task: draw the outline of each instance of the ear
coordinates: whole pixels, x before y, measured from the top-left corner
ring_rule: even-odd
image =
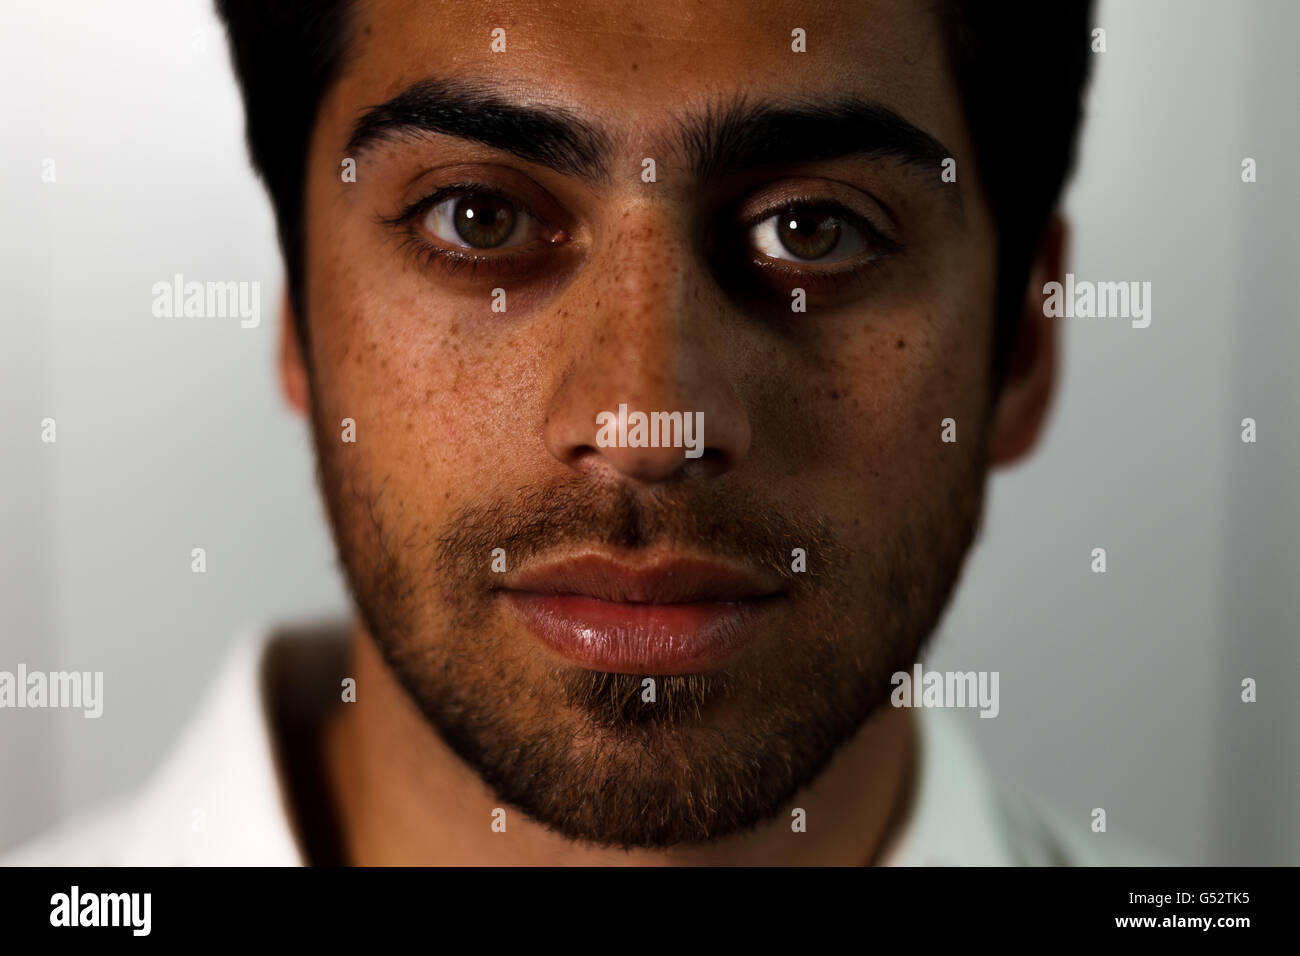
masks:
[[[989,434],[990,463],[996,466],[1009,465],[1021,459],[1038,443],[1056,387],[1058,360],[1058,327],[1056,318],[1044,315],[1042,290],[1045,283],[1064,280],[1064,266],[1069,227],[1061,217],[1054,216],[1045,229],[1025,293],[1018,332],[1013,341]]]
[[[306,415],[309,409],[310,395],[309,378],[301,343],[297,332],[294,312],[287,291],[281,301],[279,363],[281,385],[286,402],[295,412]]]

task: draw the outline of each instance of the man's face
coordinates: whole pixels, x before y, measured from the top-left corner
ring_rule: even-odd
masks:
[[[614,2],[428,4],[372,0],[357,5],[346,69],[323,103],[308,161],[306,302],[312,406],[322,482],[342,560],[367,626],[396,674],[444,739],[507,801],[564,834],[605,844],[659,846],[732,834],[779,812],[888,697],[891,673],[910,666],[945,605],[977,525],[987,460],[995,241],[939,22],[926,6],[910,2],[776,3]],[[699,449],[606,444],[600,414],[676,412],[703,426]],[[440,84],[371,115],[376,134],[349,144],[361,116],[432,79]],[[453,96],[480,96],[461,114],[436,108]],[[528,124],[489,100],[539,113]],[[944,153],[957,160],[957,182],[942,179]],[[355,152],[356,181],[345,181],[340,163]],[[943,419],[954,419],[957,442],[942,441]],[[355,420],[355,442],[342,441],[342,419]],[[794,29],[804,30],[807,52],[793,52]]]

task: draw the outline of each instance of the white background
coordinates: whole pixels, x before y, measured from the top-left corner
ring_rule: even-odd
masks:
[[[1068,196],[1076,236],[1071,269],[1082,279],[1151,281],[1153,321],[1144,331],[1118,320],[1065,320],[1064,383],[1046,442],[1029,463],[994,478],[984,538],[973,555],[929,666],[1001,671],[1001,716],[991,721],[964,714],[996,768],[1086,825],[1092,807],[1106,807],[1110,825],[1185,863],[1300,862],[1299,648],[1295,623],[1300,615],[1300,392],[1293,382],[1300,342],[1294,283],[1300,256],[1300,113],[1293,38],[1300,35],[1300,5],[1284,2],[1143,2],[1102,4],[1108,51],[1098,56],[1079,175]],[[97,722],[66,711],[0,710],[0,847],[137,782],[174,740],[229,641],[247,626],[346,607],[314,486],[307,433],[281,407],[272,369],[279,266],[269,205],[246,164],[242,117],[222,35],[208,2],[103,3],[6,2],[0,37],[4,78],[0,240],[0,668],[103,670],[106,710]],[[175,274],[262,282],[262,327],[245,331],[236,320],[173,322],[151,317],[152,284]],[[1258,678],[1260,703],[1239,702],[1240,678]],[[1239,442],[1242,417],[1259,420],[1259,444]],[[1107,548],[1109,573],[1089,573],[1091,548]],[[207,548],[208,574],[189,572],[193,546]],[[58,444],[41,444],[39,422],[57,419]],[[1242,157],[1258,160],[1258,183],[1240,182]],[[40,182],[44,158],[56,160],[57,183]]]

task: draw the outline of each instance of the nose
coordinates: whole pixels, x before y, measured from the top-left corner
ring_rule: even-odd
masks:
[[[735,356],[734,342],[729,347],[722,299],[718,297],[685,229],[675,224],[668,213],[646,202],[628,210],[609,239],[600,244],[564,296],[563,312],[580,318],[564,334],[570,357],[551,395],[545,429],[546,446],[553,457],[574,470],[605,472],[634,483],[655,484],[681,475],[717,476],[735,467],[749,452],[751,426],[727,365]]]

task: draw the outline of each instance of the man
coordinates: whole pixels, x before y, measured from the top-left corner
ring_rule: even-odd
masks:
[[[943,612],[978,527],[987,470],[1023,457],[1039,438],[1055,380],[1056,329],[1042,308],[1042,285],[1063,273],[1065,227],[1053,213],[1072,160],[1089,55],[1086,1],[991,13],[962,2],[725,3],[627,2],[429,4],[383,0],[300,4],[221,0],[246,105],[251,154],[275,205],[288,276],[281,369],[286,399],[311,422],[323,495],[357,613],[345,638],[299,632],[244,640],[172,764],[133,801],[19,855],[18,860],[105,862],[1006,864],[1123,861],[1110,840],[993,785],[950,715],[891,705]]]

